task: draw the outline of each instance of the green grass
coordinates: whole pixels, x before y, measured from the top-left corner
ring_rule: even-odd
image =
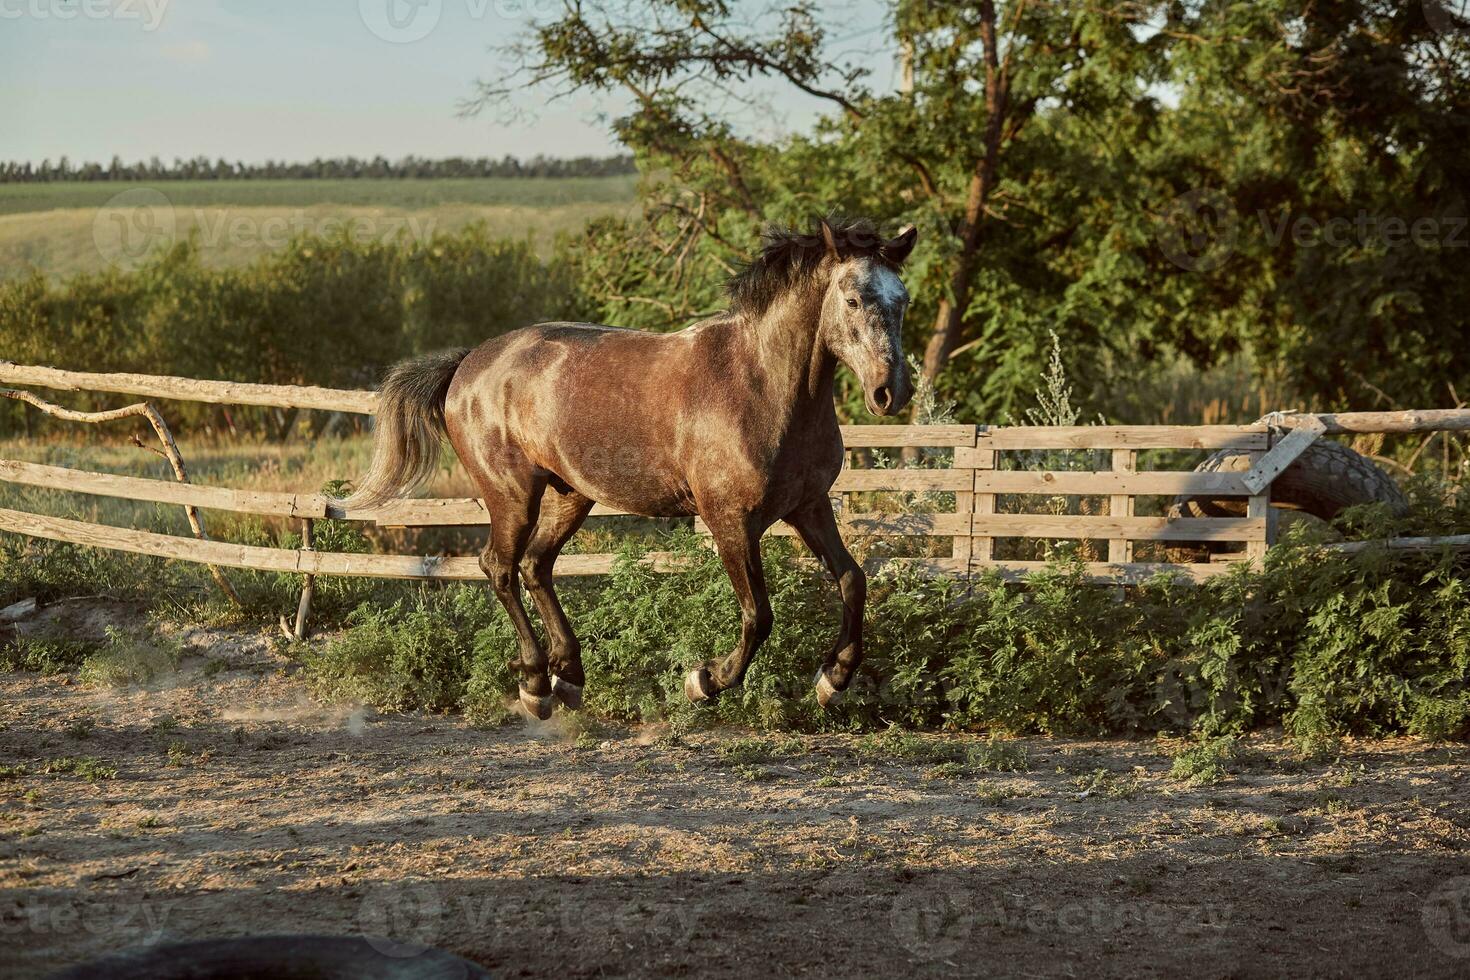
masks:
[[[195,180],[173,181],[70,182],[41,184],[0,184],[0,215],[78,208],[100,208],[119,193],[138,188],[152,188],[162,193],[175,207],[276,206],[307,207],[324,204],[423,209],[448,204],[497,205],[543,207],[576,204],[630,204],[635,200],[636,174],[605,177],[552,178],[455,178],[416,180],[376,179],[324,180]]]
[[[1237,742],[1232,736],[1205,740],[1180,750],[1174,757],[1170,773],[1171,777],[1186,782],[1192,786],[1204,786],[1213,785],[1223,780],[1230,774],[1232,766],[1241,757]]]
[[[75,775],[89,782],[114,779],[118,773],[118,769],[94,757],[60,757],[48,760],[44,763],[41,772],[48,774],[66,774]]]
[[[173,671],[177,666],[180,654],[176,645],[157,638],[140,638],[127,635],[109,626],[106,632],[106,641],[101,648],[83,662],[79,671],[79,679],[86,684],[102,686],[122,686],[132,684],[144,684]]]

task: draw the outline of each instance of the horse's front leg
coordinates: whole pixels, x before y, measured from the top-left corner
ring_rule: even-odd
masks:
[[[723,690],[740,684],[759,646],[768,637],[774,623],[761,563],[759,541],[762,530],[746,518],[738,521],[718,522],[708,521],[719,554],[733,586],[741,609],[741,637],[735,649],[723,659],[713,660],[692,670],[686,677],[684,685],[685,694],[692,701],[706,700]]]
[[[842,540],[829,499],[825,495],[810,502],[786,518],[809,548],[813,551],[837,580],[843,605],[842,625],[837,641],[816,676],[815,684],[819,703],[824,707],[832,706],[849,685],[863,657],[863,620],[866,597],[866,576],[861,566],[854,560]]]

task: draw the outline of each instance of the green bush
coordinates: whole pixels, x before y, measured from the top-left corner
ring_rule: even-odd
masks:
[[[509,330],[545,319],[577,318],[583,307],[562,260],[541,261],[528,241],[492,238],[482,225],[422,240],[358,241],[345,232],[335,237],[304,237],[246,267],[216,268],[204,263],[197,240],[183,242],[130,272],[115,269],[54,284],[38,274],[0,284],[0,349],[9,360],[79,370],[171,374],[195,378],[372,388],[390,362],[424,351],[475,344]],[[280,435],[298,414],[237,407],[229,415],[229,427]],[[212,421],[222,410],[215,406],[173,405],[168,418],[186,426]],[[25,405],[0,405],[0,436],[26,424]]]
[[[1306,744],[1342,735],[1404,732],[1442,740],[1470,735],[1470,605],[1464,601],[1468,567],[1464,558],[1373,550],[1349,557],[1296,540],[1273,550],[1264,570],[1240,569],[1195,587],[1162,578],[1130,591],[1121,602],[1115,590],[1087,584],[1079,562],[1060,560],[1022,586],[984,577],[968,592],[962,584],[901,571],[873,578],[867,613],[868,658],[848,698],[832,713],[818,710],[810,691],[811,676],[835,637],[841,614],[835,589],[781,541],[766,545],[766,566],[777,626],[741,686],[698,708],[685,703],[681,685],[687,668],[730,650],[739,632],[738,608],[716,557],[687,537],[665,543],[692,564],[676,575],[654,572],[629,552],[604,581],[563,584],[564,605],[584,641],[588,712],[608,718],[736,723],[764,730],[889,731],[874,750],[901,750],[904,729],[941,728],[1072,734],[1191,732],[1214,739],[1277,723]],[[515,635],[484,586],[421,591],[411,603],[359,609],[349,630],[312,661],[319,690],[362,698],[387,707],[469,708],[479,716],[501,718],[516,683],[505,662],[516,654]]]

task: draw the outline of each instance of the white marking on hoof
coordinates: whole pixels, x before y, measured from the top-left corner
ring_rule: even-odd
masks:
[[[687,674],[684,683],[684,692],[688,701],[697,702],[709,699],[714,693],[705,680],[705,672],[703,668],[696,668]]]
[[[521,688],[519,692],[519,699],[522,706],[528,713],[532,717],[543,721],[551,717],[556,699],[552,695],[536,696]]]
[[[568,708],[574,710],[582,706],[583,686],[571,683],[553,674],[551,680],[552,694]]]
[[[836,705],[843,698],[843,692],[839,691],[833,686],[823,670],[819,669],[816,675],[814,683],[819,704],[824,708]]]

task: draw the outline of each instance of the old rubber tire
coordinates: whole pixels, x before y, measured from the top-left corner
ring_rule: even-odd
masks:
[[[1390,476],[1375,464],[1347,446],[1324,439],[1314,443],[1273,481],[1270,490],[1271,505],[1299,510],[1329,522],[1349,506],[1378,502],[1386,504],[1395,515],[1402,515],[1407,509],[1407,500]],[[1169,512],[1171,516],[1194,517],[1245,516],[1247,501],[1243,497],[1217,498],[1177,497]],[[1195,468],[1196,472],[1246,472],[1264,455],[1263,451],[1231,450],[1216,452]]]

